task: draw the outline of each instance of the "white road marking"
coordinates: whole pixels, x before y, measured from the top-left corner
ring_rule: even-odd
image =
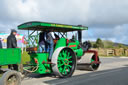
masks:
[[[114,57],[102,57],[102,56],[99,58],[116,58]]]
[[[99,58],[128,58],[127,56],[117,57],[116,56],[114,57],[115,56],[109,57],[102,57],[102,56]]]
[[[119,57],[122,58],[128,58],[128,57]]]

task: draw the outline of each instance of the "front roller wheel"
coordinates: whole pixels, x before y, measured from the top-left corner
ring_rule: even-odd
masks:
[[[98,69],[100,65],[100,61],[98,56],[97,55],[97,60],[94,53],[85,53],[82,57],[78,62],[77,67],[77,69],[82,70],[94,71]]]
[[[53,65],[52,63],[52,69],[55,75],[56,75],[63,78],[72,76],[72,75],[74,72],[76,68],[76,56],[74,52],[71,48],[65,47],[61,47],[57,49],[56,49],[54,53],[53,52],[52,61]]]
[[[95,55],[93,55],[91,61],[91,67],[92,69],[90,70],[94,71],[98,69],[100,65],[100,63],[92,63],[96,61]],[[98,62],[100,62],[99,57],[97,55]]]

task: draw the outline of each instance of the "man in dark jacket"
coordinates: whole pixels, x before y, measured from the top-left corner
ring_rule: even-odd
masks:
[[[8,37],[7,40],[7,48],[17,48],[17,41],[15,35],[16,37],[17,31],[13,29],[12,28],[11,33]],[[14,64],[12,65],[8,65],[8,67],[9,69],[18,70],[18,65]]]
[[[15,35],[16,37],[17,31],[13,29],[12,28],[11,33],[8,37],[7,40],[7,48],[16,48],[17,46],[17,41]]]
[[[46,46],[47,48],[46,43],[46,32],[41,32],[39,35],[39,52],[47,52]]]

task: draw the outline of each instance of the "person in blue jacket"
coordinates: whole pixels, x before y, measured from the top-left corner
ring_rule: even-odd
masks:
[[[48,31],[46,37],[47,38],[46,41],[48,44],[48,48],[49,56],[49,60],[51,60],[54,48],[54,44],[52,35],[50,31]]]

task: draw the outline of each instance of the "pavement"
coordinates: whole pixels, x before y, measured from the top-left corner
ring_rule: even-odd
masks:
[[[121,57],[116,58],[114,57],[110,58],[102,57],[101,59],[100,57],[101,62],[102,62],[99,69],[96,71],[86,71],[76,70],[72,77],[68,78],[58,78],[51,74],[40,75],[38,74],[33,74],[30,76],[26,78],[22,81],[22,85],[128,85],[128,59],[127,57],[119,58]]]

